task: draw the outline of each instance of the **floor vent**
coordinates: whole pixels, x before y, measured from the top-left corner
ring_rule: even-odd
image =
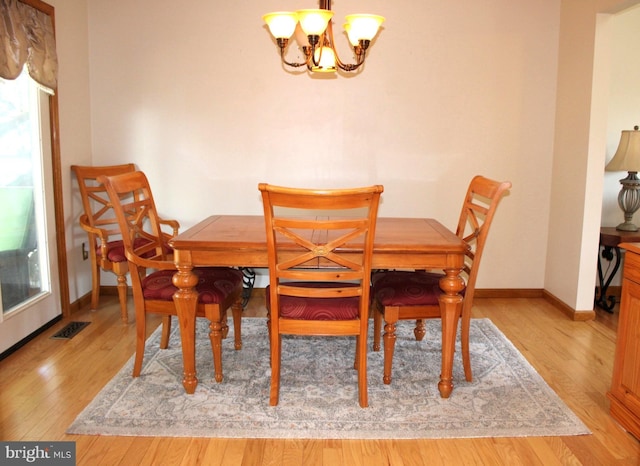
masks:
[[[73,321],[68,324],[59,331],[49,338],[54,339],[71,339],[85,327],[91,322],[85,322]]]

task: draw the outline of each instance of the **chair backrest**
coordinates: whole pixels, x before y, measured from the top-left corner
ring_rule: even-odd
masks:
[[[125,252],[131,270],[136,269],[138,273],[131,273],[135,292],[139,276],[144,274],[144,268],[160,269],[176,267],[168,254],[167,241],[171,237],[162,231],[151,189],[147,178],[143,172],[139,171],[113,176],[101,176],[97,179],[104,185],[115,214],[122,236]]]
[[[90,226],[98,228],[110,229],[119,232],[117,228],[117,222],[111,208],[109,198],[103,185],[97,181],[98,177],[103,176],[113,176],[121,174],[134,172],[136,169],[134,164],[128,164],[107,166],[81,166],[75,165],[71,167],[77,178],[87,222]]]
[[[361,318],[368,316],[370,273],[378,206],[383,187],[379,185],[361,188],[322,190],[290,188],[268,185],[263,183],[259,185],[263,200],[267,237],[270,284],[277,291],[271,294],[271,309],[279,309],[279,295],[306,297],[344,297],[361,296]],[[287,286],[291,282],[328,283],[318,287]]]
[[[120,230],[108,196],[104,186],[96,180],[101,176],[113,176],[121,174],[134,172],[136,169],[134,164],[121,164],[123,165],[101,166],[81,166],[75,165],[71,167],[75,174],[77,179],[82,200],[84,212],[80,219],[81,223],[88,226],[102,230],[102,238],[116,237],[120,238]],[[88,231],[94,250],[98,245],[98,236],[90,231]],[[101,258],[106,259],[106,250]]]
[[[464,272],[467,276],[467,281],[465,295],[465,303],[472,303],[477,275],[487,236],[496,210],[504,192],[511,188],[511,182],[499,182],[480,176],[475,176],[470,183],[463,205],[458,224],[456,234],[469,245],[465,260]]]

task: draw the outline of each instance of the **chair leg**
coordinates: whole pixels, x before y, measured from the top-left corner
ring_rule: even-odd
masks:
[[[424,319],[417,319],[416,322],[416,326],[414,329],[414,334],[416,341],[422,341],[424,337],[426,334],[426,327],[424,321]]]
[[[392,365],[394,350],[396,339],[396,326],[399,316],[399,311],[398,307],[390,306],[385,308],[384,316],[385,324],[385,332],[383,337],[384,341],[384,361],[383,384],[390,384],[391,382]]]
[[[470,357],[470,318],[463,316],[461,324],[461,344],[463,364],[464,368],[465,378],[468,382],[472,382],[472,373]]]
[[[119,299],[121,314],[121,318],[123,323],[128,323],[127,297],[128,287],[126,273],[124,274],[117,274],[117,287]]]
[[[269,308],[267,307],[266,323],[270,345],[271,348],[272,329],[271,331],[271,314]],[[272,362],[271,356],[270,359],[270,368],[271,366]]]
[[[374,304],[373,315],[374,322],[373,335],[373,351],[380,351],[381,345],[380,346],[381,338],[382,323],[383,317],[383,312],[381,304],[376,301]]]
[[[280,334],[276,333],[271,335],[271,374],[270,397],[270,405],[274,406],[278,405],[279,399],[280,374],[281,362],[281,346],[282,340]]]
[[[143,309],[142,311],[136,311],[136,348],[134,365],[133,372],[133,377],[138,377],[141,371],[144,354],[144,351],[146,339],[146,315]],[[135,309],[139,309],[137,305]]]
[[[214,317],[209,326],[210,330],[209,336],[211,343],[213,355],[214,369],[214,379],[219,383],[223,381],[222,362],[222,326],[220,317],[216,318]]]
[[[236,301],[232,306],[232,313],[234,329],[234,346],[236,350],[240,350],[242,347],[241,328],[242,310],[243,312],[242,299],[241,294]]]
[[[95,311],[98,309],[99,302],[100,288],[100,279],[101,269],[97,263],[93,263],[92,284],[91,305],[91,309]]]
[[[365,408],[368,407],[368,398],[367,375],[367,357],[366,344],[367,346],[366,338],[361,338],[359,335],[356,340],[357,348],[356,350],[358,358],[357,362],[358,378],[358,383],[359,403],[361,408]]]
[[[222,339],[226,339],[228,335],[229,330],[228,323],[228,317],[226,311],[222,312],[221,319],[221,325]]]
[[[171,331],[171,315],[166,315],[162,317],[162,331],[160,345],[160,349],[167,349],[168,347],[169,339]]]

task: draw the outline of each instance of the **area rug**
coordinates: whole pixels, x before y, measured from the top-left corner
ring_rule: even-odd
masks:
[[[440,371],[440,324],[438,320],[427,321],[427,335],[421,343],[413,339],[411,322],[399,322],[391,385],[382,384],[383,352],[368,352],[369,408],[359,408],[356,373],[353,369],[355,338],[283,337],[281,385],[279,406],[269,406],[270,366],[266,319],[244,318],[242,324],[243,350],[234,351],[232,329],[223,346],[224,381],[218,384],[213,381],[212,356],[206,319],[198,319],[196,357],[199,384],[193,395],[186,395],[182,386],[182,362],[178,324],[174,321],[169,350],[158,350],[159,329],[147,341],[143,369],[140,378],[131,377],[133,360],[129,361],[74,421],[66,433],[102,435],[243,438],[285,438],[384,439],[543,436],[562,436],[588,434],[588,430],[489,319],[473,319],[471,329],[471,345],[474,381],[465,382],[458,343],[454,365],[454,390],[449,399],[442,399],[437,389]]]

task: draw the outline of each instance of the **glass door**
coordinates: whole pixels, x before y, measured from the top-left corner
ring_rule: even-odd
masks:
[[[4,351],[61,314],[58,283],[51,157],[49,113],[49,96],[24,72],[15,80],[0,80],[0,310],[0,353]]]

